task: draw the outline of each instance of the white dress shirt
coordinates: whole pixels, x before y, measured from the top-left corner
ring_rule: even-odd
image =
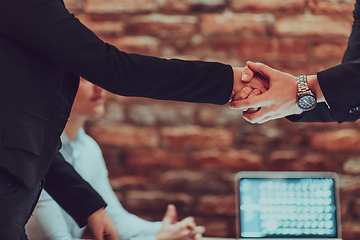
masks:
[[[62,134],[61,138],[63,145],[60,151],[64,157],[75,169],[102,197],[108,205],[106,210],[118,230],[120,240],[156,240],[155,235],[162,226],[162,222],[152,222],[146,221],[126,211],[118,200],[110,185],[108,178],[108,172],[99,146],[91,137],[86,134],[82,127],[73,143],[69,141],[65,133]],[[51,197],[46,191],[43,191],[36,207],[33,215],[26,226],[26,230],[29,240],[65,240],[80,239],[85,228],[80,228],[76,223]]]

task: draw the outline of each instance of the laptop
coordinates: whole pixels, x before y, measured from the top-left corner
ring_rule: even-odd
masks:
[[[258,240],[270,239],[274,240],[341,240],[341,228],[339,202],[338,179],[336,173],[328,172],[278,172],[247,171],[237,173],[235,178],[237,239]]]

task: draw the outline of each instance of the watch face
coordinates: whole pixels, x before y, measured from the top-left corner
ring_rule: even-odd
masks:
[[[302,97],[298,100],[298,105],[300,109],[304,111],[308,111],[314,109],[317,103],[315,97],[311,95],[306,95]]]

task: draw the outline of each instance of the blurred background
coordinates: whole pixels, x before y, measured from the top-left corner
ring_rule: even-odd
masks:
[[[206,226],[206,236],[219,237],[235,237],[235,210],[233,178],[236,172],[245,170],[332,171],[339,173],[343,240],[360,240],[360,123],[292,123],[283,118],[260,125],[253,125],[242,119],[242,113],[225,106],[219,106],[122,97],[108,94],[105,115],[88,123],[86,130],[101,146],[108,167],[112,185],[122,203],[127,210],[148,220],[161,220],[168,203],[176,204],[180,218],[190,215],[194,216],[198,224]],[[64,0],[68,9],[103,40],[114,45],[123,51],[167,58],[177,58],[195,60],[218,61],[236,66],[244,66],[247,60],[263,62],[275,68],[295,75],[312,74],[340,63],[351,31],[354,0]]]

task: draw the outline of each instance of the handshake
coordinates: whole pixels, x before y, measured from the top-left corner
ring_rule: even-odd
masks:
[[[240,109],[243,113],[244,119],[252,123],[258,123],[260,124],[275,119],[281,118],[290,115],[303,113],[296,104],[298,91],[298,87],[297,78],[290,74],[273,69],[261,63],[247,62],[247,66],[243,68],[233,68],[234,74],[234,80],[233,91],[230,100],[230,107],[233,109]],[[307,78],[309,87],[314,94],[318,102],[325,101],[317,80],[317,75],[307,76]]]

